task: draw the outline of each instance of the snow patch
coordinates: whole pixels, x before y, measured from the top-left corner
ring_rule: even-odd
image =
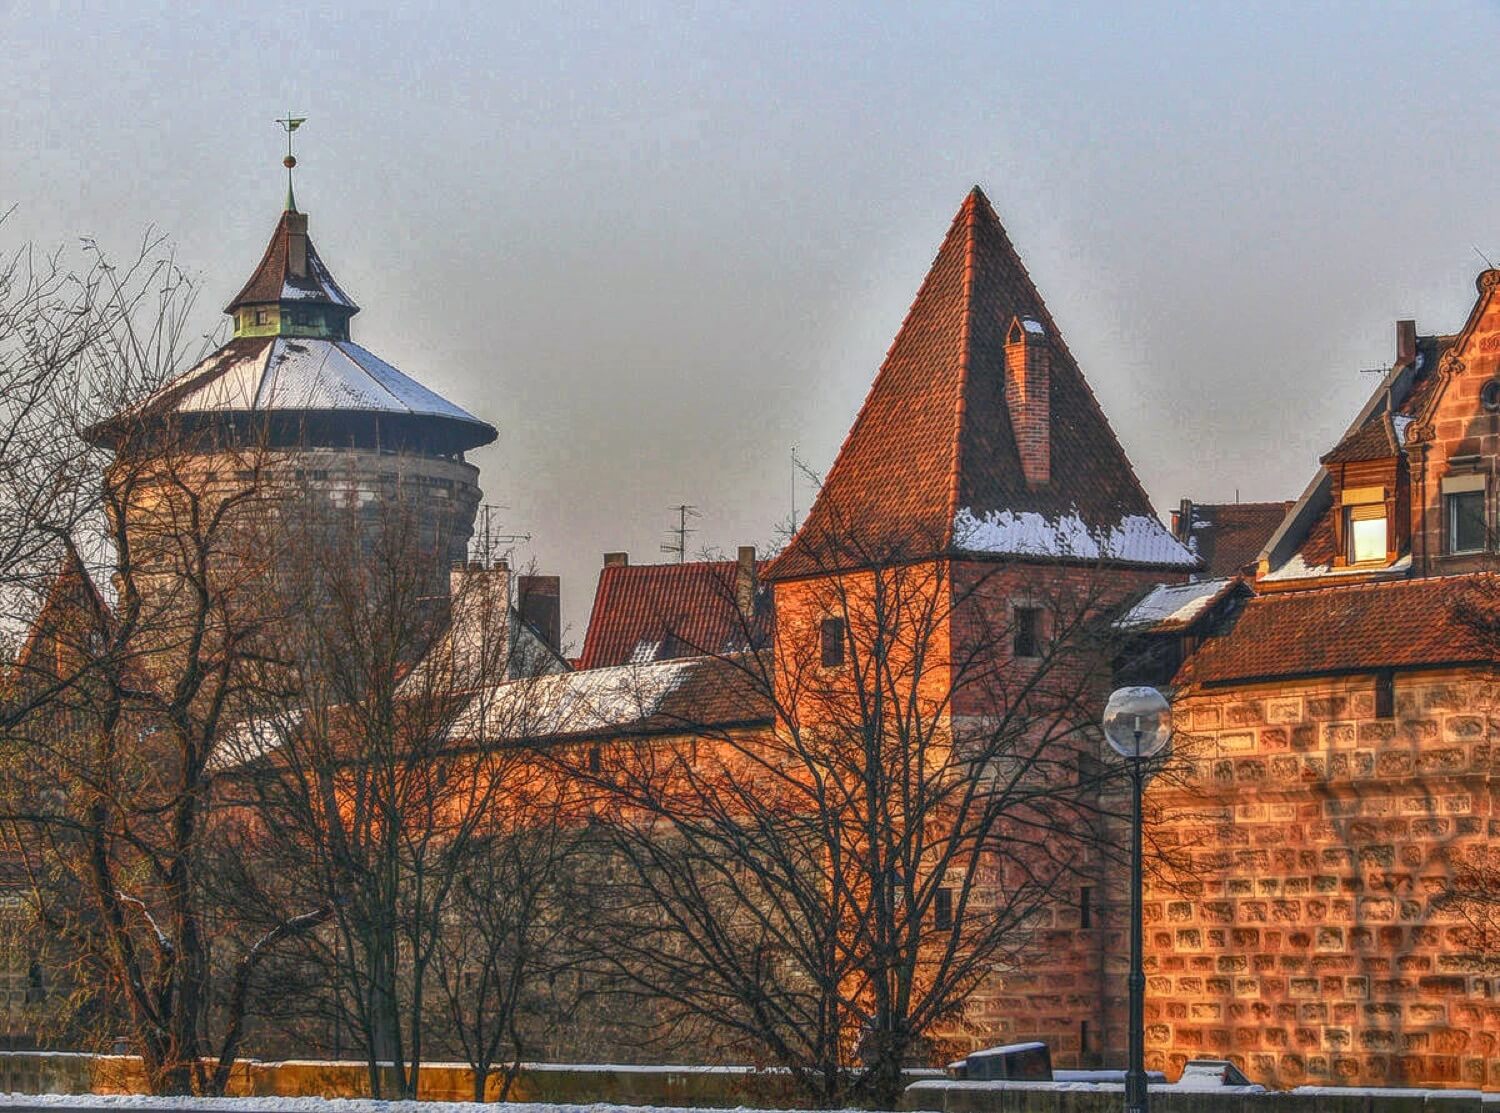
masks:
[[[1039,512],[1002,510],[984,512],[981,517],[966,507],[959,510],[954,519],[954,546],[968,552],[1109,561],[1189,567],[1197,564],[1197,558],[1154,517],[1129,514],[1110,526],[1090,528],[1075,511],[1049,518]]]
[[[444,417],[477,424],[476,417],[424,387],[393,366],[353,342],[298,337],[277,339],[241,358],[225,363],[221,352],[188,371],[164,390],[199,376],[217,360],[222,368],[201,386],[184,394],[175,404],[179,412],[322,410],[362,410]]]
[[[702,661],[689,658],[648,665],[624,665],[520,679],[491,687],[477,694],[454,723],[451,734],[454,739],[472,741],[497,741],[508,739],[596,733],[628,726],[650,718],[659,711],[664,700],[685,682]]]
[[[1305,561],[1301,553],[1297,551],[1283,565],[1261,577],[1264,581],[1273,582],[1319,578],[1332,578],[1367,575],[1372,572],[1391,573],[1408,571],[1411,566],[1411,558],[1409,554],[1385,566],[1373,567],[1367,565],[1341,568],[1336,569],[1327,564],[1310,564]]]
[[[1158,585],[1114,624],[1116,629],[1133,631],[1177,629],[1191,624],[1214,604],[1235,581],[1231,578],[1219,578],[1178,585]]]

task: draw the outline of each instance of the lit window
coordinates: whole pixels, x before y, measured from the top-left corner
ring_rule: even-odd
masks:
[[[1041,609],[1034,607],[1017,607],[1014,612],[1015,620],[1013,643],[1014,656],[1024,658],[1033,658],[1041,656]]]
[[[1483,489],[1452,493],[1445,496],[1448,531],[1448,552],[1455,553],[1482,551],[1486,546],[1485,496]]]
[[[1349,507],[1345,509],[1348,544],[1348,559],[1350,563],[1384,562],[1387,555],[1387,520],[1384,502]]]
[[[821,664],[825,667],[834,667],[843,665],[845,660],[845,624],[842,618],[824,618],[821,623],[820,631],[821,647]]]

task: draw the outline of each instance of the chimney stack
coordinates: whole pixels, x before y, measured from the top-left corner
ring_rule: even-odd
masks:
[[[297,277],[307,277],[308,272],[307,255],[307,215],[299,212],[287,212],[285,216],[287,227],[287,266],[290,273]]]
[[[745,623],[749,624],[753,621],[755,609],[755,598],[757,586],[756,551],[755,546],[740,546],[738,550],[735,583],[735,597],[737,607]]]
[[[607,568],[610,567],[624,567],[629,565],[629,558],[627,552],[606,552],[603,556],[603,566]]]
[[[1182,498],[1179,507],[1172,515],[1172,533],[1181,541],[1186,543],[1190,536],[1192,528],[1194,503],[1190,498]]]
[[[1050,482],[1050,354],[1048,337],[1042,323],[1030,317],[1016,317],[1008,330],[1005,347],[1005,397],[1024,475],[1029,486],[1035,488]]]
[[[555,652],[560,652],[560,580],[559,576],[525,575],[518,577],[518,609],[521,617],[539,633],[547,645]]]
[[[1416,358],[1416,322],[1412,320],[1398,320],[1396,324],[1397,350],[1396,349],[1397,364],[1401,366],[1410,365]]]

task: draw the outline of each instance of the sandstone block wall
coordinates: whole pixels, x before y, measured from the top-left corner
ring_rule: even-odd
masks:
[[[1500,1085],[1500,961],[1477,951],[1466,919],[1441,899],[1452,886],[1455,863],[1500,836],[1491,779],[1500,735],[1496,674],[1470,671],[1396,674],[1394,716],[1377,717],[1374,676],[1187,691],[1176,703],[1180,781],[1160,780],[1148,793],[1153,836],[1171,867],[1149,883],[1145,899],[1148,1066],[1175,1076],[1187,1058],[1229,1057],[1257,1082],[1283,1087],[1309,1083]]]

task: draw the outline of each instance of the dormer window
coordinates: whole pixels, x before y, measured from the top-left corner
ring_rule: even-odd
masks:
[[[1482,474],[1444,477],[1442,485],[1447,552],[1453,554],[1480,552],[1487,548],[1487,525],[1485,479]]]
[[[1346,559],[1349,564],[1385,563],[1389,547],[1389,523],[1384,488],[1378,487],[1346,488],[1343,494],[1344,533],[1346,541]]]

